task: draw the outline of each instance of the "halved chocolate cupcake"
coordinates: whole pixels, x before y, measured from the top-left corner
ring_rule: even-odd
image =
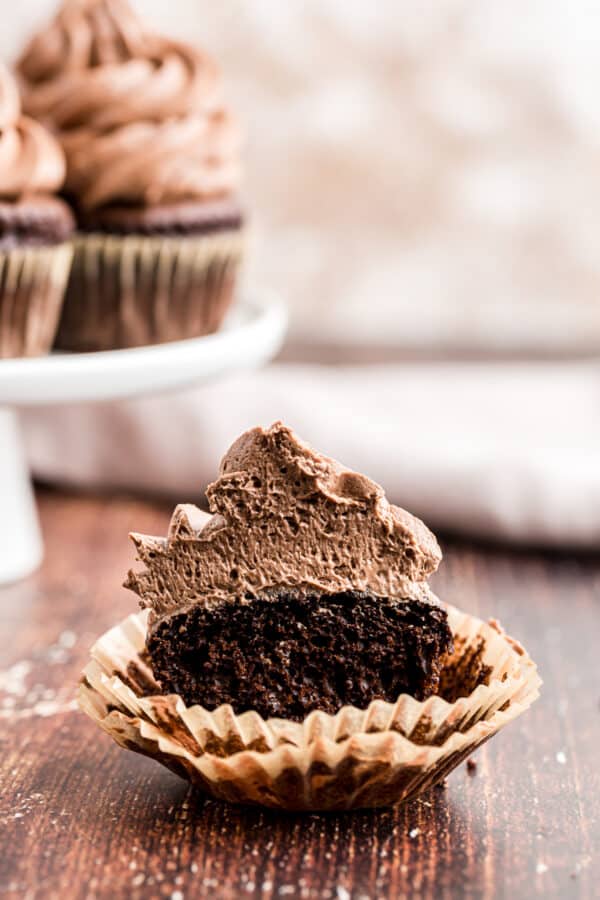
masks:
[[[437,692],[443,662],[453,645],[446,611],[424,582],[442,558],[435,538],[417,518],[387,502],[382,487],[305,446],[290,429],[278,422],[268,430],[257,428],[241,436],[223,459],[218,480],[208,490],[211,517],[191,505],[176,508],[167,539],[132,535],[146,570],[130,573],[126,585],[140,596],[142,606],[151,609],[147,642],[153,672],[163,693],[177,693],[188,706],[198,704],[210,711],[229,703],[237,715],[251,709],[263,716],[302,721],[313,709],[332,714],[349,705],[364,709],[375,699],[393,702],[403,693],[422,701]]]
[[[121,746],[155,759],[214,798],[289,810],[343,810],[384,806],[416,796],[440,780],[535,701],[541,681],[525,649],[494,621],[488,624],[451,606],[443,607],[425,584],[441,557],[435,538],[419,520],[388,503],[380,486],[310,449],[280,422],[267,430],[255,429],[242,436],[224,457],[218,480],[207,490],[212,516],[193,506],[177,506],[166,538],[133,535],[145,571],[129,574],[127,585],[138,594],[145,609],[111,628],[95,642],[79,688],[79,706]]]

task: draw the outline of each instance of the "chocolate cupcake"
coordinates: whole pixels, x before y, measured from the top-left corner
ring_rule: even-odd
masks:
[[[186,44],[162,37],[145,26],[125,0],[66,0],[51,25],[33,39],[17,65],[24,83],[24,108],[54,127],[67,157],[66,191],[76,212],[79,227],[74,262],[58,338],[60,348],[76,350],[100,350],[190,338],[216,331],[232,300],[243,249],[243,215],[238,193],[240,174],[238,125],[222,103],[220,74],[212,59]]]
[[[64,156],[58,143],[40,124],[21,114],[20,101],[16,83],[6,68],[0,64],[0,358],[42,355],[49,351],[55,336],[72,258],[72,251],[69,240],[74,224],[72,215],[65,203],[52,194],[62,186],[65,174]]]
[[[95,643],[78,692],[82,709],[122,746],[154,758],[216,798],[292,810],[334,810],[388,805],[414,796],[441,779],[536,699],[541,679],[524,649],[498,626],[441,604],[425,584],[441,557],[435,538],[418,519],[388,503],[380,486],[310,449],[280,422],[268,430],[255,429],[242,436],[224,457],[218,480],[207,490],[212,516],[192,506],[177,506],[166,538],[132,535],[145,570],[129,574],[126,585],[139,595],[144,610],[114,627]]]
[[[207,491],[213,516],[206,519],[192,507],[178,508],[167,541],[139,536],[133,538],[147,571],[130,574],[127,584],[150,610],[148,648],[154,674],[165,693],[177,693],[188,705],[199,704],[210,710],[229,703],[237,714],[253,709],[265,718],[277,717],[300,721],[315,708],[333,714],[347,704],[365,709],[375,698],[391,702],[404,692],[421,701],[437,692],[443,662],[453,646],[446,612],[423,581],[437,566],[441,555],[434,537],[419,520],[387,502],[380,486],[309,449],[286,427],[278,423],[269,430],[255,429],[240,437],[222,461],[220,477]]]

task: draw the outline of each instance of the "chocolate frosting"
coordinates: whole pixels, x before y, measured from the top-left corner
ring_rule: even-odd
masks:
[[[67,157],[67,188],[83,208],[91,209],[108,203],[121,202],[151,205],[234,194],[240,182],[240,138],[236,121],[222,105],[220,72],[211,58],[186,44],[156,35],[141,22],[126,0],[66,0],[52,23],[32,40],[17,65],[24,80],[24,108],[33,115],[52,124],[59,135]]]
[[[417,599],[437,603],[424,581],[438,566],[442,554],[434,536],[421,521],[387,501],[381,486],[311,449],[281,422],[267,430],[258,427],[242,435],[232,446],[221,463],[219,478],[206,491],[212,516],[189,504],[176,507],[166,539],[132,534],[144,571],[130,572],[125,585],[139,595],[142,606],[151,608],[153,625],[198,603],[207,607],[242,601],[283,588],[315,593],[335,593],[350,589],[403,600]]]
[[[59,190],[65,178],[65,164],[64,155],[57,141],[43,126],[26,116],[22,115],[18,90],[15,80],[7,69],[0,63],[0,199],[14,201],[27,194],[52,193]]]

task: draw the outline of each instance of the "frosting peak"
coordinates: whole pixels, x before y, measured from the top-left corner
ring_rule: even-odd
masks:
[[[240,178],[238,130],[231,115],[222,107],[220,71],[211,58],[187,44],[156,35],[143,24],[126,0],[66,0],[53,22],[42,33],[33,38],[18,64],[25,83],[24,102],[27,112],[51,123],[58,132],[67,156],[67,188],[86,209],[116,202],[144,204],[216,197],[236,190]]]
[[[151,36],[125,0],[67,0],[47,30],[33,37],[21,58],[19,66],[22,75],[30,83],[41,83],[55,78],[68,71],[121,63],[131,60],[143,53],[145,44]]]
[[[55,139],[43,126],[26,116],[22,116],[17,84],[7,68],[0,64],[0,198],[14,200],[27,193],[53,193],[60,189],[65,177],[65,162],[63,152]]]

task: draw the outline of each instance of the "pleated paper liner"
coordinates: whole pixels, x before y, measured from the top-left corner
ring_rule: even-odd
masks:
[[[238,271],[244,254],[245,230],[239,229],[210,235],[164,237],[158,236],[93,234],[76,236],[74,240],[74,259],[56,344],[63,350],[86,351],[118,349],[193,338],[215,332],[222,322],[233,300]]]
[[[72,248],[69,242],[55,245],[22,247],[0,252],[0,358],[33,357],[48,353],[54,341],[65,294],[72,258]]]
[[[522,647],[494,622],[487,624],[450,606],[449,617],[457,648],[443,676],[442,694],[422,702],[403,694],[395,704],[376,700],[364,711],[346,707],[333,716],[315,710],[301,724],[279,719],[264,720],[252,710],[237,716],[229,705],[210,712],[198,706],[187,708],[179,696],[160,694],[147,662],[145,648],[146,614],[133,615],[104,635],[94,646],[80,686],[79,701],[82,709],[122,746],[152,757],[217,799],[291,810],[337,810],[390,805],[413,797],[441,779],[486,740],[528,708],[537,697],[541,683],[535,665]]]

